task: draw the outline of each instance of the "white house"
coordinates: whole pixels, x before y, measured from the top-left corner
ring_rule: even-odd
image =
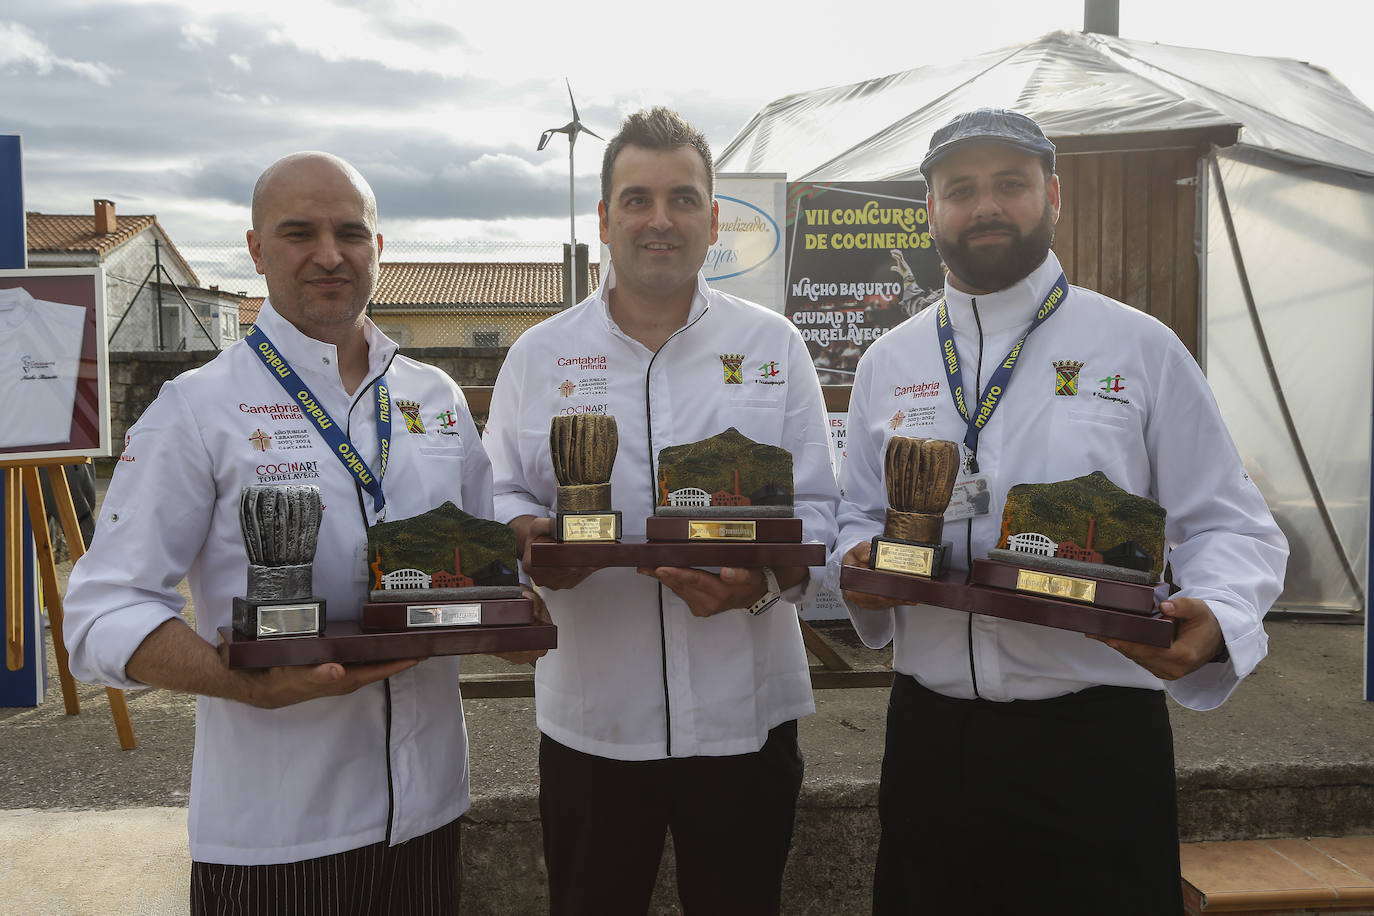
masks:
[[[30,268],[103,267],[105,284],[106,327],[112,350],[169,350],[221,348],[239,338],[238,304],[242,297],[216,288],[201,289],[195,273],[153,215],[116,215],[114,202],[97,198],[93,214],[51,214],[31,212],[26,214],[27,256]]]

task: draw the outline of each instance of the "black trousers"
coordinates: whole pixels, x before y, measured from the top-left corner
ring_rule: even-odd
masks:
[[[458,913],[461,879],[460,820],[390,848],[384,841],[336,854],[293,863],[252,866],[192,862],[190,905],[191,916],[391,916],[441,916]]]
[[[804,766],[798,744],[795,720],[773,728],[760,752],[726,757],[696,757],[641,761],[617,761],[578,752],[542,735],[540,750],[540,804],[552,915],[641,916],[649,909],[667,831],[671,831],[676,853],[678,891],[685,913],[712,916],[779,913],[783,871],[789,850]]]
[[[897,674],[891,692],[879,804],[882,830],[875,879],[874,914],[994,914],[1027,913],[1168,916],[1182,912],[1172,734],[1162,691],[1099,686],[1053,700],[1001,702],[952,699],[922,688],[912,677]]]

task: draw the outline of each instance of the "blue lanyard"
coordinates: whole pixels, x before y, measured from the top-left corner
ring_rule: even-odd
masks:
[[[994,371],[980,398],[976,415],[970,416],[963,394],[962,375],[949,317],[947,303],[943,300],[938,304],[937,327],[942,356],[946,365],[950,393],[956,408],[967,425],[964,444],[970,455],[970,470],[977,471],[976,458],[979,436],[987,424],[1005,392],[1025,341],[1034,330],[1056,311],[1065,299],[1068,286],[1063,272],[1044,299],[1027,329]]]
[[[252,350],[291,398],[299,405],[304,415],[311,420],[336,457],[356,480],[374,499],[374,510],[380,520],[385,504],[381,481],[387,467],[391,429],[390,397],[383,375],[375,380],[373,386],[377,409],[377,431],[380,461],[380,475],[375,475],[349,439],[302,380],[279,353],[266,334],[255,324],[245,337]]]

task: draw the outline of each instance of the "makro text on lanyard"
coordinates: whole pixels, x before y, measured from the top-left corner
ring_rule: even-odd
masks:
[[[384,375],[375,380],[373,386],[377,412],[377,432],[380,461],[380,474],[375,475],[350,440],[261,329],[254,325],[245,337],[252,350],[291,398],[300,406],[303,414],[313,422],[337,459],[374,500],[374,510],[380,521],[385,504],[381,478],[385,474],[388,460],[391,429],[391,405]]]
[[[1057,310],[1064,300],[1067,292],[1066,274],[1062,273],[1043,300],[1030,324],[993,373],[980,398],[976,416],[970,417],[963,395],[962,374],[949,318],[947,303],[943,300],[939,304],[937,316],[937,328],[943,359],[946,365],[950,394],[959,413],[967,423],[964,444],[968,452],[969,470],[977,472],[976,456],[979,436],[994,412],[1007,388],[1024,342],[1035,329]]]

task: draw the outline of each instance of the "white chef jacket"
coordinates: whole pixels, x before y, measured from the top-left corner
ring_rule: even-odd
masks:
[[[230,625],[232,597],[245,594],[247,562],[238,515],[241,487],[259,482],[319,485],[324,509],[313,573],[314,593],[326,599],[329,619],[356,619],[366,595],[365,523],[374,523],[373,498],[360,490],[313,425],[243,340],[204,366],[169,381],[133,428],[104,501],[91,550],[75,565],[67,594],[65,633],[76,678],[118,687],[140,686],[125,674],[126,662],[148,634],[185,605],[175,588],[184,574],[188,577],[200,636],[215,643],[217,627]],[[272,711],[205,695],[198,698],[190,806],[191,856],[198,861],[247,865],[298,861],[388,840],[394,845],[449,823],[469,807],[467,743],[459,690],[458,657],[439,657],[345,696],[319,698]],[[473,515],[492,516],[490,466],[459,387],[442,371],[397,354],[397,345],[367,321],[369,377],[352,397],[341,386],[335,346],[305,336],[265,302],[256,322],[345,432],[374,473],[380,472],[372,379],[384,373],[393,403],[390,455],[383,481],[388,521],[414,516],[450,500]],[[425,432],[410,431],[397,405],[400,400],[416,401]]]
[[[623,513],[623,534],[642,536],[657,500],[656,461],[662,448],[698,441],[734,427],[752,440],[784,447],[794,456],[794,507],[807,539],[832,544],[837,496],[821,390],[804,342],[784,316],[710,288],[700,274],[687,323],[654,354],[615,325],[606,298],[615,281],[612,268],[593,297],[527,330],[512,347],[498,377],[485,434],[495,473],[497,519],[553,515],[557,486],[548,449],[551,417],[562,414],[610,414],[617,420],[619,447],[611,477],[612,505]],[[537,725],[552,739],[582,752],[622,760],[752,753],[761,748],[771,727],[815,711],[795,605],[784,600],[756,618],[740,609],[698,619],[674,593],[629,567],[598,570],[573,589],[542,591],[559,633],[559,645],[536,664]],[[739,382],[728,383],[721,354],[741,357]],[[813,587],[824,573],[818,566],[810,576]],[[800,601],[802,588],[783,597]]]
[[[952,568],[968,569],[968,525],[974,559],[996,545],[1007,490],[1015,484],[1061,481],[1100,471],[1124,490],[1153,499],[1166,509],[1167,558],[1182,596],[1205,600],[1220,623],[1231,657],[1228,663],[1209,664],[1181,679],[1165,683],[1112,649],[1074,632],[925,605],[875,612],[848,606],[863,642],[875,649],[894,641],[894,668],[939,693],[958,698],[1043,699],[1102,684],[1166,690],[1182,705],[1196,710],[1217,707],[1268,652],[1261,620],[1281,590],[1288,546],[1234,448],[1200,368],[1173,333],[1150,316],[1089,290],[1072,286],[1062,305],[1027,337],[1000,403],[981,433],[976,463],[990,477],[991,511],[971,521],[946,521],[943,539],[953,543]],[[962,445],[967,427],[951,399],[936,323],[938,310],[931,307],[875,341],[858,365],[850,408],[847,456],[841,467],[840,533],[829,566],[830,581],[836,584],[844,552],[882,532],[886,498],[883,476],[883,454],[890,435],[950,440]],[[973,297],[945,285],[966,402],[974,410],[991,375],[1027,328],[1062,269],[1053,253],[1026,279],[1001,292]],[[1056,394],[1056,362],[1081,362],[1075,394]]]
[[[84,307],[36,299],[22,287],[0,289],[0,402],[6,406],[0,414],[0,448],[69,443],[70,437],[86,314]]]

